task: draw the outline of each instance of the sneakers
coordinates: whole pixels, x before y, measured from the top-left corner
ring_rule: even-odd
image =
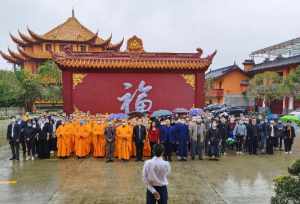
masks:
[[[290,151],[289,154],[292,154],[292,151]]]
[[[32,155],[31,160],[35,160],[34,155],[33,157]]]
[[[26,161],[30,160],[30,157],[28,155],[26,158]]]

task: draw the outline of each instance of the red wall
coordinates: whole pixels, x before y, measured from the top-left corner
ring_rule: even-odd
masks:
[[[82,82],[72,89],[72,98],[67,100],[72,101],[73,107],[75,107],[82,111],[89,111],[92,113],[115,113],[122,112],[120,109],[122,103],[116,99],[128,92],[133,93],[137,88],[141,80],[145,80],[146,85],[152,85],[152,90],[148,92],[148,99],[152,100],[153,103],[151,111],[159,109],[167,109],[171,110],[178,107],[187,108],[191,108],[198,100],[201,104],[201,98],[195,96],[195,90],[188,84],[186,82],[180,73],[85,73],[86,75]],[[199,93],[204,91],[200,89],[204,80],[203,81],[199,74],[197,82],[200,86],[198,91]],[[124,89],[123,84],[125,82],[129,82],[134,86],[127,90]],[[130,111],[134,111],[134,107],[135,99],[131,102]],[[69,110],[66,106],[64,110]],[[65,90],[68,87],[64,87]]]

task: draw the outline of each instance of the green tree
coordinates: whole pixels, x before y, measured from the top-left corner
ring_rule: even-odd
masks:
[[[33,105],[35,101],[41,98],[42,92],[42,86],[39,78],[38,75],[34,74],[33,75],[30,71],[23,69],[15,72],[16,76],[21,88],[21,92],[19,95],[19,103],[24,107],[26,111],[31,112],[32,112],[33,108]]]
[[[14,73],[15,72],[10,71],[2,70],[0,72],[0,106],[3,107],[7,107],[16,105],[18,103],[18,99],[21,92],[21,88],[19,83]]]
[[[263,73],[257,74],[249,81],[249,85],[247,91],[247,95],[252,98],[259,99],[263,100],[263,106],[269,105],[272,100],[279,99],[280,97],[280,93],[279,88],[281,85],[281,77],[275,72],[268,71]]]
[[[62,73],[54,62],[50,60],[48,60],[40,66],[39,65],[38,71],[38,75],[41,82],[43,91],[42,92],[41,99],[45,100],[49,102],[56,103],[62,100],[62,87],[61,85]]]
[[[291,110],[294,108],[293,105],[294,98],[295,98],[299,99],[300,83],[300,67],[297,67],[296,70],[289,74],[287,77],[283,78],[281,85],[279,86],[279,90],[280,94],[283,99],[283,112],[286,112],[285,102],[288,97],[290,102],[288,109],[292,109]]]

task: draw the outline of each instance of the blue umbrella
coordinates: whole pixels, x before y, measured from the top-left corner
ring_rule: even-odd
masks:
[[[168,110],[156,110],[158,111],[154,111],[151,116],[152,117],[157,117],[168,116],[172,115],[172,112]]]
[[[128,115],[124,113],[118,113],[116,114],[112,114],[107,118],[110,120],[125,119],[129,118],[128,117]]]
[[[190,109],[189,115],[190,114],[192,116],[198,116],[202,114],[203,113],[203,109],[199,108],[194,108]]]
[[[269,114],[267,117],[268,120],[278,120],[279,118],[280,117],[276,114]]]
[[[189,113],[189,110],[188,110],[184,108],[177,108],[172,111],[175,113]]]

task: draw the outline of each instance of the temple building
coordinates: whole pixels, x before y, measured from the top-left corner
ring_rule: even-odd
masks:
[[[206,94],[206,103],[209,104],[229,104],[233,106],[247,106],[249,102],[245,95],[248,83],[249,77],[247,73],[234,63],[234,64],[229,66],[215,69],[208,71],[205,76],[207,89]]]
[[[89,52],[87,53],[106,51],[104,50],[118,51],[123,44],[123,40],[115,44],[111,43],[112,35],[106,39],[104,39],[98,36],[98,32],[93,32],[81,24],[76,18],[73,9],[72,16],[68,18],[65,22],[57,26],[46,33],[41,35],[36,33],[29,28],[27,28],[27,35],[19,31],[17,36],[10,34],[11,39],[16,45],[16,52],[8,48],[7,52],[0,51],[1,56],[10,63],[17,65],[34,73],[36,72],[40,64],[47,60],[52,59],[53,53],[62,53],[65,46],[69,46],[75,52]]]
[[[77,110],[84,111],[88,111],[92,113],[116,113],[123,112],[128,113],[133,111],[144,112],[149,112],[160,109],[165,109],[172,110],[176,108],[204,107],[205,103],[205,93],[204,89],[205,79],[205,72],[211,64],[216,52],[204,57],[202,55],[202,49],[198,48],[194,53],[176,53],[148,52],[144,50],[143,41],[135,35],[127,40],[127,48],[123,51],[115,50],[88,51],[76,50],[65,47],[65,52],[58,52],[53,54],[53,58],[62,71],[64,110],[67,114]]]
[[[270,71],[278,73],[281,77],[285,78],[297,68],[300,64],[300,38],[296,38],[291,40],[290,40],[277,44],[261,49],[255,51],[250,54],[250,59],[246,59],[243,63],[245,72],[251,77],[253,77],[257,74],[265,72]],[[295,96],[289,96],[281,100],[275,100],[270,103],[270,107],[272,112],[281,114],[294,109],[300,107],[300,101],[295,99]],[[257,105],[261,105],[260,101]]]

